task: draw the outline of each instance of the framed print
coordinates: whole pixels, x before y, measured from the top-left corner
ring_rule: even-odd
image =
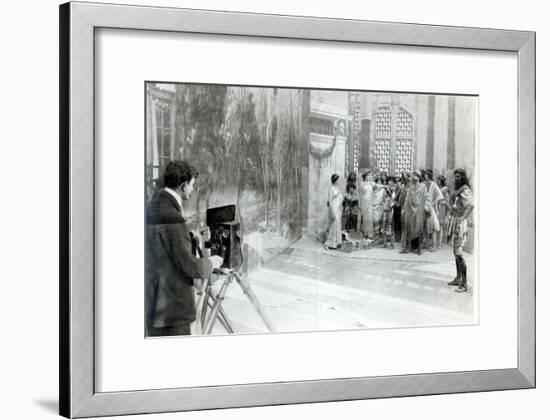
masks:
[[[535,387],[535,34],[531,32],[85,3],[62,4],[60,13],[60,413],[69,418],[527,388]],[[216,367],[191,360],[216,361]]]

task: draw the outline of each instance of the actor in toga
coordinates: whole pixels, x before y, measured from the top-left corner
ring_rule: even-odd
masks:
[[[339,175],[333,174],[331,177],[331,185],[328,196],[329,218],[329,223],[328,238],[324,245],[328,249],[336,249],[340,247],[342,243],[342,205],[343,199],[342,194],[338,186]]]
[[[437,185],[433,180],[433,173],[431,169],[421,170],[428,195],[428,202],[424,229],[426,247],[433,253],[436,249],[436,240],[437,236],[440,232],[441,227],[439,222],[438,213],[437,214],[439,203],[445,198]],[[429,245],[428,243],[431,238],[431,242]]]
[[[407,190],[405,202],[402,210],[405,229],[402,233],[405,237],[406,247],[399,253],[407,253],[413,249],[419,256],[421,253],[422,232],[424,228],[425,214],[429,209],[429,205],[428,196],[425,184],[421,180],[421,171],[415,170],[412,175],[412,180],[410,185]]]

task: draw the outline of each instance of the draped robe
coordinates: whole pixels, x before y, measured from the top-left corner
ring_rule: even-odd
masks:
[[[401,210],[404,212],[404,216],[406,241],[411,241],[417,238],[422,234],[424,225],[426,204],[428,200],[428,196],[425,184],[420,182],[415,183],[413,181],[408,188],[404,208]]]

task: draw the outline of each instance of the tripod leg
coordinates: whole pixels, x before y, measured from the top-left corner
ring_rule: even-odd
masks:
[[[208,306],[208,302],[212,292],[211,291],[211,286],[209,281],[205,289],[204,295],[203,293],[204,298],[201,309],[200,319],[198,321],[200,326],[200,330],[201,334],[205,334],[205,326],[207,314]]]
[[[222,305],[220,305],[218,309],[217,319],[222,325],[227,332],[232,334],[234,331],[232,324],[229,317],[224,309]],[[214,296],[212,292],[210,292],[210,298],[214,303],[216,299]],[[210,310],[212,310],[214,305],[209,302],[208,301],[208,306]]]
[[[212,330],[214,323],[218,316],[219,311],[221,307],[221,304],[225,296],[226,291],[232,279],[232,276],[228,275],[224,281],[216,298],[215,299],[214,304],[210,313],[207,319],[204,330],[206,334],[210,334]]]
[[[223,307],[224,306],[220,306],[219,310],[218,319],[222,325],[223,325],[227,332],[233,334],[234,330],[230,320],[228,316]]]
[[[238,275],[237,273],[233,273],[237,281],[243,292],[251,303],[262,320],[267,327],[270,332],[274,332],[275,328],[269,319],[263,307],[260,303],[247,280],[245,280]]]
[[[198,293],[198,299],[196,305],[196,319],[195,323],[197,327],[197,333],[200,334],[202,333],[203,324],[204,322],[203,315],[207,301],[208,296],[207,293],[209,286],[209,279],[203,279],[202,282],[200,291]]]
[[[219,308],[219,312],[217,318],[217,319],[223,327],[228,333],[232,334],[234,333],[234,329],[230,320],[228,316],[223,307],[224,306],[220,306]],[[208,308],[212,309],[212,305],[210,303]]]

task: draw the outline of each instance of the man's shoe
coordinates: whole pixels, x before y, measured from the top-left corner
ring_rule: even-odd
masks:
[[[467,292],[468,289],[466,285],[460,285],[456,290],[455,288],[455,292],[460,293]]]
[[[405,254],[409,253],[409,249],[407,248],[405,248],[399,251],[400,254]]]
[[[460,280],[457,276],[455,279],[447,283],[448,285],[453,286],[459,286],[460,284]]]
[[[417,255],[421,256],[419,255],[421,255],[421,251],[420,246],[416,251]]]

